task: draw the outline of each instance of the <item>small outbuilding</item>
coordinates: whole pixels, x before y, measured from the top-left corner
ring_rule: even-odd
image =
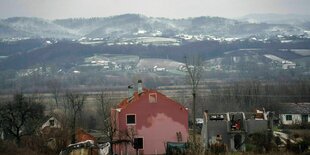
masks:
[[[283,125],[292,125],[297,124],[310,123],[310,103],[282,103],[278,105],[280,106],[279,107],[276,112],[279,116],[280,123]]]

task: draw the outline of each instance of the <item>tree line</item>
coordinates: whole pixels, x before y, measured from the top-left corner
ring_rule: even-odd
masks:
[[[284,80],[272,81],[246,80],[230,82],[225,82],[221,84],[213,85],[208,93],[199,93],[198,100],[199,105],[200,109],[206,110],[207,109],[212,112],[244,111],[252,111],[258,108],[264,108],[271,111],[280,109],[280,103],[299,103],[310,102],[310,83],[309,79],[298,79],[296,80]],[[198,113],[202,114],[203,110]]]

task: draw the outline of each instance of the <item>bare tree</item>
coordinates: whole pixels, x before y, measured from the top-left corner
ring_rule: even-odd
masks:
[[[78,116],[79,114],[80,116],[83,109],[85,102],[87,96],[85,94],[81,94],[70,92],[66,92],[65,96],[65,100],[64,105],[65,103],[65,109],[67,109],[66,114],[67,112],[70,121],[71,139],[71,143],[75,143],[76,142],[75,135],[76,128]]]
[[[114,154],[113,151],[113,145],[116,144],[122,143],[126,143],[126,148],[128,143],[129,144],[133,145],[134,143],[135,138],[136,134],[136,130],[135,127],[131,127],[125,130],[120,130],[117,128],[116,119],[116,113],[117,115],[116,109],[112,110],[113,106],[111,95],[113,94],[106,91],[101,91],[97,96],[96,98],[97,102],[98,110],[97,112],[101,118],[103,124],[102,129],[104,135],[109,141],[111,145],[110,150],[110,155]],[[127,155],[127,152],[123,153]],[[117,140],[114,139],[117,137]],[[136,151],[138,151],[137,148]]]
[[[203,69],[201,59],[197,56],[195,57],[191,57],[190,59],[187,57],[185,57],[185,65],[189,78],[189,82],[191,86],[192,92],[193,101],[192,106],[192,114],[193,132],[193,141],[196,143],[196,105],[196,98],[198,86],[200,81]]]
[[[110,154],[113,154],[113,138],[114,138],[117,131],[116,126],[116,120],[111,118],[111,108],[113,107],[112,102],[112,97],[111,99],[112,94],[104,91],[101,91],[96,97],[98,109],[97,112],[101,118],[100,119],[102,120],[103,126],[102,125],[103,134],[108,138],[111,145],[110,150]]]
[[[47,85],[51,92],[55,101],[55,102],[57,108],[59,104],[59,100],[61,91],[61,82],[57,79],[52,79],[48,81]]]
[[[18,146],[20,145],[21,139],[24,136],[33,134],[37,128],[40,122],[44,115],[44,106],[35,102],[30,98],[25,97],[23,94],[15,94],[13,101],[9,101],[8,103],[1,104],[0,107],[0,126],[7,134],[13,136]]]

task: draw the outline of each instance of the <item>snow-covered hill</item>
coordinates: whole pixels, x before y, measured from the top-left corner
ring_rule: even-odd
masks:
[[[200,17],[181,19],[155,18],[136,14],[124,14],[124,15],[96,18],[81,18],[71,19],[49,20],[39,18],[17,17],[0,20],[0,38],[26,37],[35,38],[67,38],[78,39],[83,37],[92,38],[103,38],[109,40],[114,40],[127,38],[144,37],[166,37],[171,38],[182,35],[196,35],[222,37],[246,37],[256,35],[301,35],[305,33],[307,25],[303,26],[290,24],[286,23],[282,24],[278,23],[254,23],[247,20],[237,20],[218,17]]]

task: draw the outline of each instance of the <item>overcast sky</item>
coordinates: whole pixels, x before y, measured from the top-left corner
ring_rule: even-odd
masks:
[[[299,14],[310,15],[310,0],[0,0],[0,18],[4,18],[18,16],[31,16],[49,19],[84,17],[103,17],[128,13],[136,13],[143,14],[147,16],[160,17],[178,18],[202,16],[216,16],[233,18],[253,13],[267,13],[290,14]]]

